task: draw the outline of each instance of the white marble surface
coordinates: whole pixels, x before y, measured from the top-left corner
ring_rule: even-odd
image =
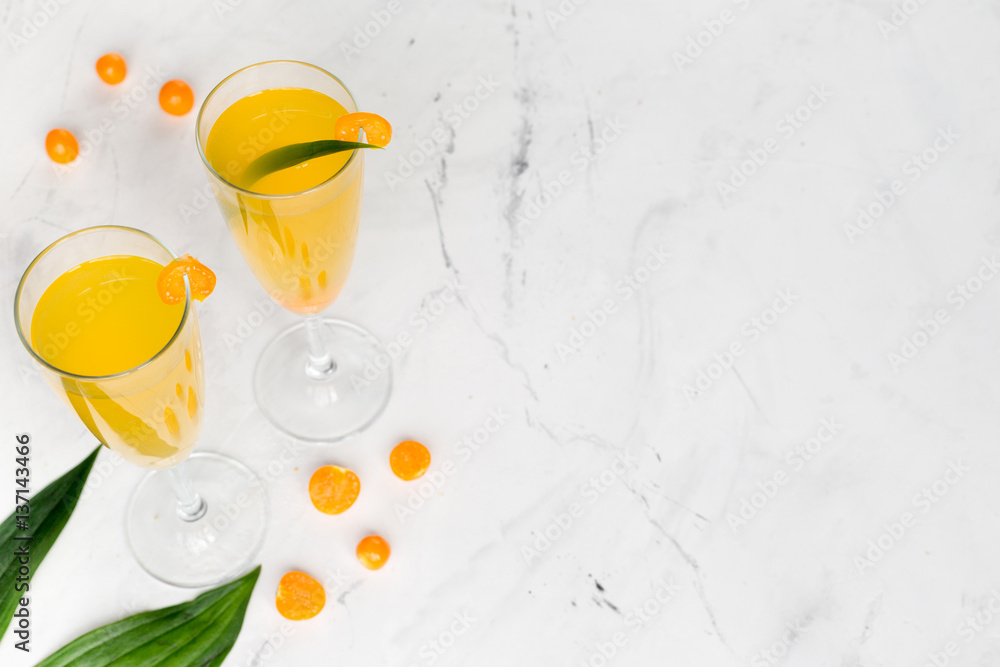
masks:
[[[616,665],[851,665],[1000,665],[997,529],[1000,290],[990,265],[1000,246],[1000,79],[997,68],[1000,10],[991,0],[900,2],[916,12],[896,15],[889,0],[610,2],[535,2],[407,2],[358,54],[342,49],[387,3],[233,0],[157,3],[68,1],[17,51],[10,40],[46,3],[8,0],[0,8],[0,244],[4,309],[9,312],[17,279],[34,253],[66,232],[101,223],[139,226],[202,258],[219,272],[219,289],[200,309],[209,380],[209,409],[200,448],[238,456],[267,478],[274,509],[260,581],[228,665],[599,665],[617,634]],[[200,102],[216,82],[243,65],[274,58],[309,60],[344,77],[364,108],[385,114],[397,130],[390,151],[369,157],[362,233],[353,275],[331,313],[359,322],[387,341],[409,331],[414,342],[395,363],[397,385],[388,411],[371,431],[342,447],[305,447],[280,437],[254,407],[249,380],[263,344],[296,319],[285,312],[257,319],[254,302],[267,298],[244,265],[210,199],[194,145],[194,115],[169,119],[150,97],[122,107],[122,96],[143,97],[143,70],[190,81]],[[121,527],[125,504],[142,471],[101,459],[100,485],[84,499],[34,581],[34,652],[26,659],[3,637],[0,664],[26,666],[97,624],[192,597],[149,578],[130,557]],[[34,373],[5,315],[0,391],[3,436],[0,487],[13,485],[12,434],[28,431],[35,441],[34,478],[47,483],[84,456],[95,442]],[[393,509],[414,489],[387,472],[386,453],[404,436],[428,443],[438,472],[450,460],[455,470],[412,517],[399,521]],[[304,493],[310,471],[328,461],[354,467],[365,483],[361,500],[342,518],[318,516]],[[301,568],[328,582],[329,605],[318,618],[293,625],[277,615],[272,594],[283,571]],[[100,141],[68,175],[55,171],[41,148],[47,129],[63,125]],[[352,547],[368,529],[384,533],[395,549],[388,568],[371,574],[355,563]],[[117,89],[97,81],[92,63],[108,49],[126,53],[133,74]],[[495,410],[509,416],[476,453],[459,447]],[[462,297],[423,328],[413,324],[453,280]],[[866,228],[849,226],[897,180],[895,202]],[[431,153],[400,181],[385,177],[422,146]],[[742,183],[732,172],[754,156],[762,164]],[[456,638],[448,630],[462,613],[475,620]],[[732,368],[712,365],[736,344]],[[922,346],[905,359],[904,337]]]

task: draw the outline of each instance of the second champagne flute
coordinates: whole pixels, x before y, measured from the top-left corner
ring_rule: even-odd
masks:
[[[197,121],[197,146],[219,205],[234,240],[259,282],[278,304],[306,319],[281,334],[267,346],[256,366],[254,381],[256,400],[264,413],[279,429],[304,440],[334,442],[363,431],[383,412],[391,393],[392,375],[390,362],[376,338],[356,324],[320,316],[342,291],[352,265],[359,226],[363,184],[363,150],[346,151],[315,158],[257,179],[249,177],[247,167],[260,156],[288,145],[332,139],[336,118],[359,109],[342,81],[318,67],[294,61],[271,61],[247,67],[226,78],[206,98]]]

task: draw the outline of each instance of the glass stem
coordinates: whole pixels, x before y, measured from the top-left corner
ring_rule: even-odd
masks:
[[[207,511],[207,504],[194,489],[187,474],[185,462],[164,471],[175,494],[177,501],[177,513],[182,520],[192,522],[201,519]]]
[[[305,325],[309,348],[309,357],[306,367],[306,372],[309,377],[318,380],[325,379],[334,373],[337,367],[329,351],[325,337],[325,329],[320,314],[316,313],[306,316]]]

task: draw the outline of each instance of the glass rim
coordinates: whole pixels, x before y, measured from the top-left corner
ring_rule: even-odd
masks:
[[[147,238],[165,250],[173,260],[178,256],[166,245],[151,234],[135,228],[117,225],[100,225],[75,231],[61,237],[44,248],[32,261],[25,270],[18,284],[14,299],[14,319],[18,336],[26,350],[41,366],[61,376],[80,381],[94,382],[115,379],[127,376],[154,362],[172,346],[186,325],[191,309],[192,296],[188,276],[184,276],[185,293],[184,312],[177,328],[163,348],[146,360],[136,366],[114,374],[97,376],[80,375],[58,368],[41,357],[35,350],[22,329],[19,309],[23,289],[27,279],[32,270],[40,260],[56,247],[82,234],[105,230],[112,230],[138,234]]]
[[[200,108],[195,124],[195,138],[200,158],[203,164],[211,175],[230,188],[244,195],[263,200],[280,200],[294,198],[316,191],[332,182],[346,170],[353,162],[360,149],[353,149],[348,159],[341,168],[331,176],[320,183],[307,189],[292,193],[274,194],[265,194],[246,189],[236,185],[218,173],[208,159],[202,146],[201,135],[201,123],[206,107],[223,85],[238,76],[253,69],[267,65],[282,64],[291,64],[313,69],[327,76],[340,85],[356,108],[358,104],[352,93],[341,79],[325,69],[312,64],[297,60],[276,59],[261,62],[246,66],[230,74],[217,84],[205,98]],[[206,146],[209,137],[205,137]]]

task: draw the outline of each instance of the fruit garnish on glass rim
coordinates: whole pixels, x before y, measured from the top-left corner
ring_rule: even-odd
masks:
[[[171,305],[183,302],[185,298],[184,275],[188,277],[190,283],[192,296],[197,300],[201,301],[211,294],[216,285],[216,277],[213,271],[188,254],[186,254],[173,260],[164,267],[157,280],[157,291],[164,302]]]
[[[334,131],[335,139],[345,141],[354,141],[358,139],[360,131],[364,129],[367,140],[372,144],[381,148],[386,146],[391,141],[392,131],[391,126],[386,119],[376,114],[368,112],[356,112],[340,116],[336,121]]]
[[[253,184],[269,174],[296,166],[311,159],[345,151],[366,148],[383,148],[390,142],[392,133],[390,124],[382,117],[374,113],[357,112],[343,115],[337,119],[333,131],[335,139],[290,144],[265,153],[250,163],[243,174],[246,182]],[[356,142],[363,128],[369,143]]]

